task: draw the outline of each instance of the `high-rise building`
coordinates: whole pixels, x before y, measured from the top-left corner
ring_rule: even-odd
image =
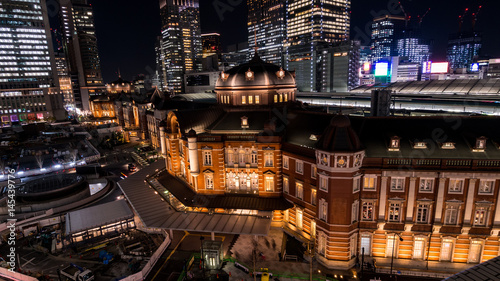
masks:
[[[342,42],[336,46],[325,49],[320,51],[321,56],[319,58],[319,72],[321,75],[321,92],[346,92],[354,88],[359,85],[359,68],[360,46],[360,41],[345,41],[347,42]]]
[[[287,44],[291,46],[309,44],[316,42],[326,42],[330,43],[344,41],[349,38],[350,26],[350,12],[351,0],[330,1],[322,0],[288,0],[286,13],[287,35]]]
[[[64,52],[57,52],[55,55],[56,69],[59,82],[59,88],[62,95],[63,93],[63,98],[64,106],[68,111],[72,111],[75,107],[75,99],[73,91],[72,82],[69,69],[68,61],[66,56]]]
[[[165,58],[162,46],[163,45],[163,41],[162,36],[158,36],[157,39],[155,46],[156,62],[156,70],[153,79],[152,78],[153,87],[155,87],[162,91],[166,90],[166,86],[167,84],[166,79],[166,75]]]
[[[201,35],[203,48],[202,53],[202,67],[204,71],[219,71],[219,65],[222,55],[222,51],[220,39],[220,34],[216,33],[210,33]]]
[[[56,66],[53,49],[51,47],[51,36],[45,0],[28,1],[10,0],[1,0],[0,5],[0,66],[0,106],[1,126],[7,126],[13,123],[42,120],[49,118],[64,119],[64,111],[62,103],[62,96],[57,92],[59,83],[55,70]]]
[[[285,46],[285,68],[295,70],[297,78],[297,86],[300,91],[320,91],[322,87],[321,82],[315,78],[323,76],[319,71],[317,62],[319,49],[328,48],[332,43],[336,43],[348,40],[350,29],[350,0],[329,1],[321,0],[288,0],[286,3],[286,24],[287,36]]]
[[[210,33],[206,34],[202,34],[201,36],[202,40],[202,57],[205,58],[210,56],[217,55],[218,59],[219,59],[222,52],[220,37],[220,34],[216,33]]]
[[[162,25],[162,46],[164,57],[164,61],[166,72],[167,89],[175,94],[179,94],[183,92],[183,88],[184,74],[187,73],[201,70],[202,44],[200,23],[199,0],[160,0],[160,6]]]
[[[75,107],[82,111],[90,111],[89,97],[100,94],[104,89],[97,43],[92,6],[85,0],[60,0],[60,19],[63,41],[68,60],[69,69],[73,85],[73,90],[75,103]]]
[[[474,61],[478,59],[482,44],[482,37],[480,33],[476,32],[470,32],[464,33],[454,34],[450,35],[448,42],[447,59],[450,63],[450,67],[453,69],[462,68],[469,68]]]
[[[259,54],[263,60],[274,64],[283,65],[283,50],[286,33],[285,22],[285,0],[247,0],[248,10],[248,37],[249,45],[259,49]],[[253,56],[254,52],[252,48],[248,56]]]
[[[398,40],[404,38],[404,33],[406,22],[404,17],[400,16],[385,15],[380,17],[375,18],[372,25],[372,55],[374,61],[380,60],[381,58],[388,57],[398,56]]]
[[[429,44],[425,44],[420,38],[411,37],[413,38],[406,38],[398,39],[397,44],[397,48],[398,56],[403,57],[407,57],[410,62],[422,64],[426,61],[429,61],[430,55],[430,49]]]

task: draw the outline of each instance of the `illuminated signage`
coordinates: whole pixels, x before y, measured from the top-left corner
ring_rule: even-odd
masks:
[[[431,68],[431,73],[433,74],[444,73],[448,73],[448,69],[449,63],[447,62],[442,62],[438,63],[432,63]]]
[[[473,63],[472,65],[471,63],[470,71],[473,72],[478,72],[479,70],[479,63]]]
[[[366,72],[370,71],[371,66],[370,63],[366,62],[365,62],[363,66],[363,70]]]
[[[423,63],[422,72],[422,73],[427,74],[427,73],[431,73],[431,67],[432,63],[431,61],[427,61]]]
[[[375,66],[375,75],[376,77],[380,77],[385,76],[385,77],[389,76],[389,63],[387,62],[377,62]]]

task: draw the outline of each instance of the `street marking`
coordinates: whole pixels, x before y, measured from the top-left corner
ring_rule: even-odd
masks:
[[[167,262],[175,252],[184,239],[188,236],[189,236],[189,234],[186,230],[185,233],[181,240],[179,242],[176,246],[172,251],[160,268],[156,273],[151,280],[152,281],[156,278],[159,273],[163,268]]]

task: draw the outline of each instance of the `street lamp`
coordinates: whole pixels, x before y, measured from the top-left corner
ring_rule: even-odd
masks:
[[[390,277],[392,280],[393,266],[394,254],[396,240],[395,242],[396,235],[398,237],[400,241],[403,241],[403,239],[399,234],[395,233],[394,233],[392,249],[391,262]]]

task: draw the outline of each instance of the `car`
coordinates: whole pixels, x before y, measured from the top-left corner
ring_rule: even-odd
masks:
[[[135,164],[134,163],[130,163],[128,166],[128,170],[131,172],[137,171],[136,170],[137,168]]]

